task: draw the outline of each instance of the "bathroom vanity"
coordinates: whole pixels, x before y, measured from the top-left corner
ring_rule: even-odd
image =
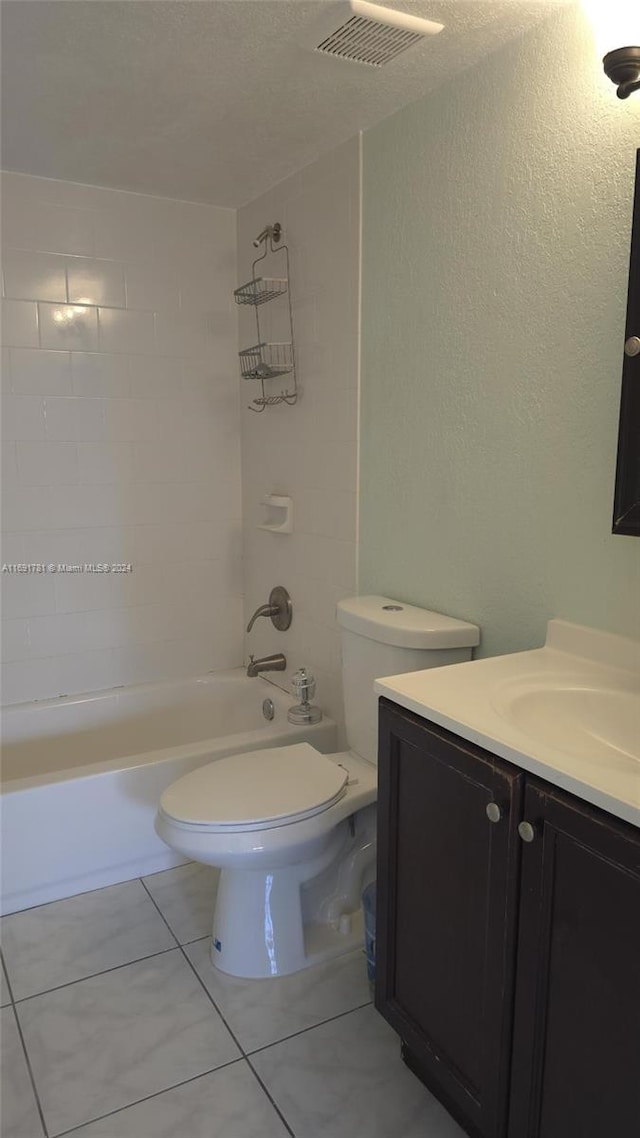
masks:
[[[640,711],[636,645],[553,621],[545,649],[379,681],[380,708],[376,1007],[400,1034],[404,1061],[423,1080],[469,1133],[479,1138],[619,1138],[638,1133],[640,1109]],[[590,704],[598,728],[589,719]]]

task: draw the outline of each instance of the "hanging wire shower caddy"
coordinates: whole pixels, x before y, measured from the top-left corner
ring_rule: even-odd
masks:
[[[255,310],[257,341],[255,345],[239,352],[241,374],[243,378],[261,381],[261,394],[253,399],[253,404],[249,409],[262,413],[267,407],[283,403],[294,405],[298,399],[291,299],[289,286],[290,276],[288,245],[280,243],[282,232],[280,222],[266,227],[254,242],[255,247],[263,246],[262,251],[252,264],[252,280],[233,291],[237,305],[252,305]],[[288,303],[288,319],[290,339],[286,341],[270,342],[262,338],[259,309],[263,305],[286,295]],[[270,277],[257,275],[257,267],[269,254],[284,254],[286,265],[286,277]],[[285,375],[291,376],[286,389],[277,394],[268,394],[264,382]]]

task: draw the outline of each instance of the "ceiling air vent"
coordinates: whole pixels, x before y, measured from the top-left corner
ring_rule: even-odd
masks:
[[[324,37],[316,46],[317,51],[352,62],[362,63],[377,67],[388,63],[410,47],[419,42],[427,36],[435,35],[443,29],[442,24],[370,3],[366,0],[348,0],[344,22]]]

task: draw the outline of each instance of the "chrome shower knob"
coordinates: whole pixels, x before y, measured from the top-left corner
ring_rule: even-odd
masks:
[[[308,673],[305,667],[301,667],[291,678],[291,682],[292,694],[302,702],[308,702],[315,695],[316,685],[314,676]]]
[[[307,673],[306,667],[302,667],[291,677],[291,686],[293,695],[299,699],[300,703],[290,708],[288,712],[288,722],[298,725],[318,723],[322,718],[322,711],[318,706],[312,705],[309,701],[314,695],[316,686],[314,676]]]

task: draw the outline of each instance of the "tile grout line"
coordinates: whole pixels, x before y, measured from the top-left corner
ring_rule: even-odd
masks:
[[[164,949],[147,954],[108,968],[100,970],[56,986],[51,988],[36,992],[29,995],[14,999],[14,1003],[16,1007],[29,1001],[54,992],[59,991],[94,978],[105,975],[110,973],[159,956],[175,951],[178,946],[177,944]]]
[[[18,1019],[16,1003],[13,998],[13,992],[5,969],[6,978],[12,1002],[10,1006],[13,1008],[30,1078],[33,1088],[45,1138],[64,1138],[64,1135],[71,1134],[76,1132],[84,1127],[111,1116],[121,1113],[125,1110],[159,1096],[177,1088],[186,1085],[206,1076],[211,1075],[219,1071],[243,1061],[246,1057],[230,1029],[228,1029],[242,1054],[238,1057],[211,1069],[200,1073],[180,1083],[172,1085],[143,1098],[127,1104],[107,1113],[85,1121],[76,1126],[52,1136],[50,1136],[46,1125],[31,1066],[21,1026]],[[47,990],[48,992],[57,991],[92,978],[97,975],[104,975],[110,972],[115,971],[136,963],[175,951],[179,949],[189,965],[190,968],[195,972],[191,963],[188,959],[169,924],[150,893],[142,879],[135,879],[139,880],[165,925],[169,931],[175,942],[174,946],[157,953],[128,962],[89,976],[81,978],[66,985],[61,985],[56,988]],[[46,993],[45,992],[21,999],[18,1003],[24,1003]],[[197,977],[200,984],[204,987],[199,977]],[[292,1138],[296,1138],[291,1130]],[[203,937],[197,939],[207,939]],[[250,1064],[247,1065],[252,1069]]]
[[[284,1115],[271,1096],[248,1057],[238,1038],[232,1029],[204,983],[181,944],[180,949],[184,958],[210,1003],[219,1016],[226,1029],[240,1052],[242,1057],[258,1082],[265,1095],[280,1119],[291,1138],[295,1138],[295,1135]],[[149,891],[147,891],[164,922],[170,927],[156,902]],[[142,885],[146,889],[144,882],[140,878]]]
[[[10,1003],[4,1006],[12,1010],[18,1033],[27,1069],[43,1131],[44,1138],[49,1138],[49,1135],[32,1068],[31,1063],[18,1014],[12,986],[9,977],[4,958],[4,954],[0,948],[0,968],[3,972],[10,999]]]
[[[238,1057],[219,1066],[197,1074],[187,1079],[117,1108],[102,1115],[98,1115],[71,1128],[47,1137],[50,1138],[63,1138],[97,1122],[124,1112],[133,1107],[152,1100],[172,1091],[183,1087],[235,1065],[242,1061],[242,1057]]]
[[[96,976],[119,970],[130,965],[173,951],[180,946],[175,935],[161,913],[161,917],[175,943],[173,947],[149,955],[90,975],[57,987],[40,992],[18,1000],[15,999],[13,989],[4,960],[4,955],[0,950],[0,966],[3,970],[11,1002],[7,1006],[12,1008],[29,1077],[43,1131],[44,1138],[49,1138],[49,1132],[46,1122],[31,1062],[18,1012],[18,1006],[47,993],[60,990]],[[140,882],[156,908],[155,903],[141,878]],[[88,892],[97,892],[100,890],[92,890]],[[45,904],[56,904],[53,901]],[[32,908],[39,908],[39,905]]]
[[[360,1004],[315,1023],[308,1026],[281,1038],[273,1042],[254,1049],[246,1054],[248,1059],[263,1052],[323,1026],[336,1021],[372,1005],[372,1001],[370,999],[364,1003]]]
[[[266,1045],[247,1052],[234,1032],[188,956],[184,950],[185,946],[179,945],[185,959],[211,1003],[223,1022],[262,1089],[281,1119],[291,1137],[295,1138],[295,1134],[252,1063],[251,1058],[255,1055],[331,1022],[343,1018],[372,1004],[371,998],[361,1004],[316,1023]],[[184,944],[191,944],[210,939],[206,935]],[[151,898],[163,919],[168,924],[155,900],[149,892]]]
[[[245,1055],[245,1060],[248,1066],[265,1095],[268,1099],[281,1120],[291,1138],[296,1138],[295,1134],[289,1123],[265,1084],[261,1077],[256,1070],[249,1057]]]
[[[31,1083],[37,1108],[45,1138],[49,1138],[49,1134],[33,1071],[22,1028],[19,1018],[16,1004],[12,1002],[12,1007],[21,1043],[30,1081]]]

